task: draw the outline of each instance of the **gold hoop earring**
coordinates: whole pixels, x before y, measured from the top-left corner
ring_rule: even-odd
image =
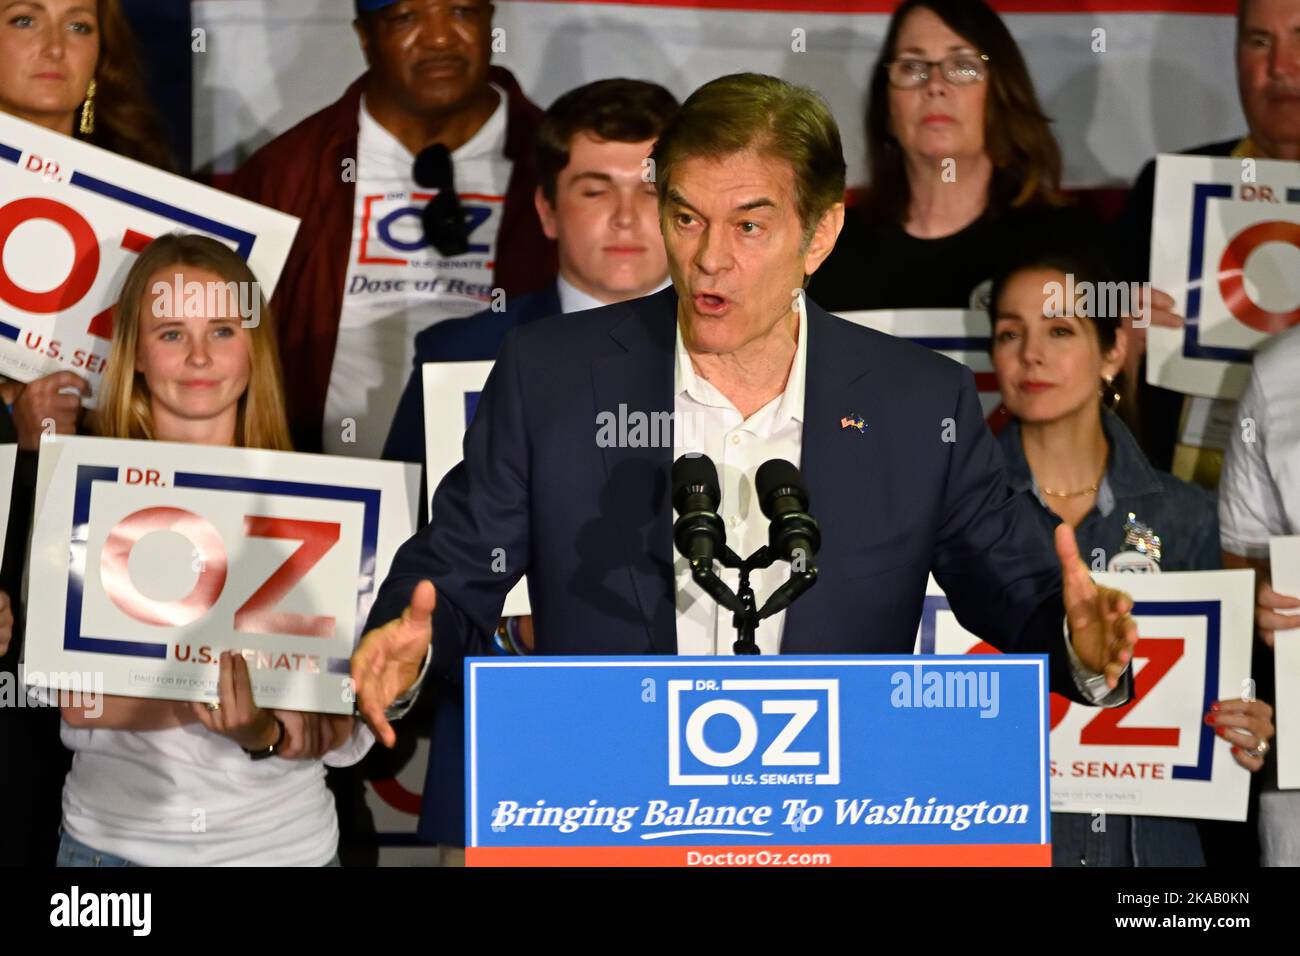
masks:
[[[1103,383],[1101,391],[1102,399],[1102,405],[1109,410],[1113,412],[1117,410],[1122,400],[1120,392],[1113,387],[1114,376],[1102,378]]]
[[[96,80],[92,78],[87,92],[85,101],[82,108],[79,129],[81,134],[86,135],[94,134],[95,126],[95,109],[94,100],[97,90]]]

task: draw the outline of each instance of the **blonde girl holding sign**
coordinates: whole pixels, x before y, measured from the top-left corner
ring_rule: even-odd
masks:
[[[64,789],[60,866],[193,865],[337,865],[338,827],[334,801],[325,784],[325,765],[348,766],[360,760],[374,740],[368,729],[354,719],[260,708],[254,700],[244,657],[227,651],[220,660],[218,705],[105,696],[101,714],[78,707],[63,707],[63,742],[76,753]],[[232,250],[208,237],[171,235],[156,239],[142,254],[124,282],[99,408],[90,422],[96,434],[108,437],[280,450],[290,449],[273,318],[263,299],[255,324],[220,307],[228,297],[204,295],[205,309],[198,315],[160,292],[181,283],[242,283],[260,297],[253,274]]]

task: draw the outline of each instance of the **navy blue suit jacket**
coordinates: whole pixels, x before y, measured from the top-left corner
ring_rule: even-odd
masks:
[[[527,295],[509,297],[505,311],[486,310],[465,318],[439,321],[416,335],[413,368],[397,408],[383,452],[385,459],[425,463],[425,440],[422,366],[427,362],[494,360],[507,333],[521,325],[562,312],[557,284],[553,281],[544,289]],[[419,835],[429,843],[464,845],[464,788],[462,783],[464,764],[463,697],[457,674],[455,681],[441,681],[437,687],[430,737],[430,752],[423,791]],[[426,494],[422,483],[419,510],[424,522]],[[461,414],[459,408],[450,413]]]
[[[383,459],[425,464],[425,439],[422,365],[429,362],[494,360],[505,337],[513,328],[537,319],[560,314],[562,310],[556,283],[552,282],[546,288],[533,293],[508,298],[506,308],[498,313],[489,309],[465,318],[444,320],[428,327],[416,335],[413,369],[399,402],[383,451]]]
[[[416,584],[425,577],[435,582],[434,662],[441,672],[456,680],[466,655],[486,654],[508,590],[527,572],[538,654],[675,654],[677,647],[670,487],[671,447],[603,447],[596,441],[598,412],[673,412],[676,292],[670,287],[644,298],[519,326],[505,340],[465,438],[464,461],[447,475],[435,492],[431,521],[399,549],[369,615],[368,630],[400,616]],[[786,612],[781,653],[912,653],[929,571],[934,573],[962,624],[1005,652],[1050,653],[1052,688],[1080,701],[1065,654],[1059,564],[1025,496],[1012,492],[999,447],[985,425],[970,370],[930,350],[834,317],[810,302],[801,469],[823,534],[818,582]],[[841,417],[862,416],[866,429],[842,428]],[[507,572],[493,569],[503,548]]]

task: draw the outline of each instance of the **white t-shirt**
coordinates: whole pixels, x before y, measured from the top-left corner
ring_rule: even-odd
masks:
[[[495,84],[499,105],[475,135],[451,154],[456,188],[468,220],[470,249],[466,254],[445,259],[424,240],[420,214],[435,193],[418,186],[413,179],[414,154],[369,114],[363,97],[359,115],[358,167],[352,243],[337,341],[327,395],[322,435],[325,452],[362,457],[379,457],[413,361],[415,335],[433,322],[472,315],[490,306],[497,237],[512,164],[505,156],[506,94]]]
[[[359,761],[375,741],[371,731],[358,719],[351,740],[321,760],[250,759],[236,743],[195,723],[159,731],[131,731],[75,727],[62,723],[61,741],[76,753],[63,790],[63,827],[73,838],[90,847],[148,866],[323,866],[337,850],[338,826],[334,798],[325,783],[325,766],[349,766]]]
[[[1219,493],[1219,516],[1222,547],[1228,552],[1252,558],[1269,558],[1269,537],[1300,534],[1300,326],[1276,336],[1256,353],[1249,382],[1240,402],[1237,426],[1232,430],[1220,480]]]

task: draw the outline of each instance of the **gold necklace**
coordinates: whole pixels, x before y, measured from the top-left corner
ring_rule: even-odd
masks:
[[[1098,491],[1101,482],[1105,474],[1105,465],[1096,482],[1089,488],[1077,491],[1067,492],[1059,492],[1040,486],[1039,490],[1044,494],[1052,497],[1069,498],[1078,497],[1094,493]]]

